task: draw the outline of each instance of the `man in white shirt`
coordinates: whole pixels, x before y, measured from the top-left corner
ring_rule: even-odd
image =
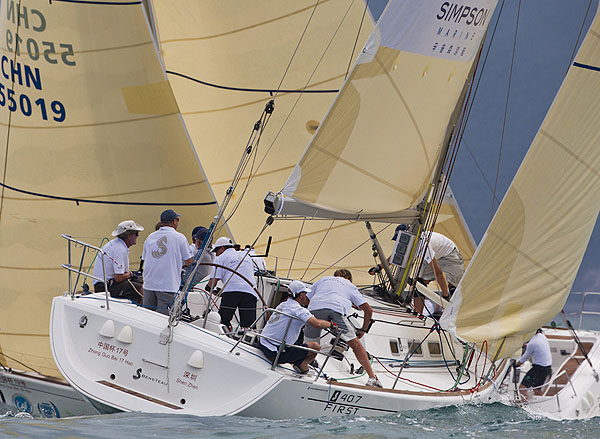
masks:
[[[369,376],[366,386],[383,387],[373,372],[366,350],[360,341],[366,332],[372,318],[372,309],[366,300],[352,283],[352,275],[348,269],[339,269],[331,276],[325,277],[316,282],[308,296],[310,300],[309,309],[316,318],[332,321],[343,331],[342,338],[353,350],[358,361]],[[363,327],[356,332],[347,317],[352,308],[353,304],[363,311]],[[306,327],[305,332],[305,339],[310,342],[319,340],[321,331],[319,328]]]
[[[282,340],[286,344],[277,361],[278,364],[287,363],[293,364],[294,370],[301,374],[306,374],[310,363],[316,356],[317,352],[310,352],[293,346],[298,339],[301,329],[305,324],[320,329],[325,329],[332,326],[331,322],[318,319],[311,314],[305,307],[310,303],[307,294],[312,290],[300,281],[294,280],[288,286],[291,297],[279,305],[276,309],[284,314],[274,312],[262,331],[259,346],[261,350],[272,363],[275,359]],[[309,342],[300,345],[315,350],[320,350],[318,342]]]
[[[531,368],[523,379],[521,383],[519,391],[528,400],[528,392],[532,387],[535,395],[541,395],[542,391],[541,387],[549,376],[552,374],[552,358],[549,343],[540,327],[526,345],[525,351],[521,357],[516,363],[517,368],[523,364],[529,357],[533,357],[533,363]]]
[[[236,310],[239,309],[240,323],[241,328],[249,328],[256,319],[256,304],[259,297],[256,288],[254,276],[254,267],[250,257],[245,251],[235,251],[233,242],[228,237],[221,237],[216,241],[212,251],[217,254],[214,263],[228,268],[216,268],[213,272],[212,277],[208,284],[208,289],[212,289],[220,279],[224,285],[221,295],[221,301],[219,311],[221,322],[231,329],[231,320]]]
[[[162,212],[160,219],[162,226],[156,231],[149,235],[144,244],[142,258],[145,264],[144,269],[144,293],[143,305],[165,315],[169,315],[169,307],[173,302],[175,295],[179,290],[181,282],[181,274],[182,268],[190,265],[193,260],[193,254],[190,249],[188,242],[184,235],[176,231],[180,215],[169,209]]]
[[[94,279],[93,284],[95,292],[105,292],[105,285],[102,279],[106,279],[111,297],[125,298],[137,303],[142,302],[143,289],[141,284],[136,281],[137,276],[129,270],[129,247],[135,245],[140,231],[145,230],[142,226],[136,223],[132,220],[127,220],[120,223],[111,234],[117,238],[110,241],[102,247],[102,251],[105,255],[98,254],[95,261],[93,273]]]
[[[423,244],[427,243],[424,256],[424,262],[419,273],[419,277],[423,284],[427,286],[432,280],[436,280],[440,288],[443,299],[450,300],[450,289],[457,286],[464,272],[464,263],[463,258],[454,242],[442,234],[435,232],[423,232],[420,238],[419,247],[419,253]],[[414,308],[419,314],[423,314],[424,302],[424,297],[417,292],[414,301]],[[396,240],[400,232],[408,229],[409,225],[405,224],[400,224],[395,230],[392,240]],[[369,273],[373,275],[381,270],[381,265],[370,268]]]

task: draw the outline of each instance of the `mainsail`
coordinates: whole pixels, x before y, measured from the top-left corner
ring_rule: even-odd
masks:
[[[466,341],[481,343],[487,341],[489,351],[495,353],[502,346],[501,355],[510,355],[531,337],[533,332],[560,312],[567,298],[598,216],[600,205],[600,80],[600,20],[597,15],[548,113],[485,235],[474,257],[441,320],[442,325]]]
[[[160,62],[141,1],[60,1],[44,2],[23,0],[0,2],[0,32],[3,36],[0,64],[1,195],[0,206],[0,364],[17,369],[32,369],[47,375],[60,376],[50,354],[48,335],[51,298],[67,288],[67,273],[59,266],[67,261],[67,246],[59,234],[67,233],[98,245],[121,220],[133,219],[145,227],[136,246],[131,249],[131,266],[137,268],[143,240],[152,231],[166,202],[182,214],[182,229],[189,230],[198,223],[209,224],[216,211],[215,201],[185,129],[178,107]]]

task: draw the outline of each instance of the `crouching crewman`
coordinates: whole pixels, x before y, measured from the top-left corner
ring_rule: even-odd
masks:
[[[308,374],[308,365],[317,356],[316,352],[312,352],[292,346],[296,341],[304,324],[320,329],[331,328],[332,322],[318,319],[311,314],[305,307],[310,303],[307,294],[311,290],[300,281],[292,281],[288,287],[291,297],[276,308],[279,311],[286,314],[273,313],[263,330],[259,345],[260,349],[271,362],[275,359],[282,339],[287,345],[278,358],[278,364],[285,363],[292,363],[295,371],[301,374]],[[320,350],[318,342],[310,342],[300,345],[315,350]],[[298,319],[292,319],[286,315],[294,316]],[[289,328],[286,335],[285,331],[289,323]]]

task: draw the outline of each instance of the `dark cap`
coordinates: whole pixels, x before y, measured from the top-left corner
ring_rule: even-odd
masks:
[[[396,227],[392,240],[396,240],[400,231],[404,231],[408,230],[409,226],[408,224],[401,224]]]
[[[196,227],[194,230],[192,238],[196,240],[203,241],[209,230],[204,227],[200,226]]]
[[[181,216],[174,211],[175,210],[169,209],[162,212],[160,217],[160,221],[163,223],[168,223],[172,222],[177,218]]]

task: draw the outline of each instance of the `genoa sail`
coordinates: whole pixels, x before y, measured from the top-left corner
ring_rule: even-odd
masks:
[[[441,2],[390,1],[359,57],[348,79],[285,186],[283,194],[309,206],[333,212],[371,214],[387,218],[390,213],[412,208],[422,201],[431,184],[448,132],[451,119],[455,115],[495,6],[496,1],[477,1],[470,7]]]
[[[1,190],[0,214],[0,364],[17,369],[31,369],[46,375],[60,376],[51,355],[48,334],[51,298],[67,288],[67,274],[59,265],[67,261],[67,247],[60,233],[67,233],[98,245],[124,219],[133,219],[145,227],[136,246],[131,248],[131,266],[137,268],[143,238],[153,230],[166,203],[182,214],[182,228],[189,229],[201,222],[209,223],[216,212],[216,203],[185,129],[179,109],[162,67],[141,1],[38,1],[3,1],[0,5],[0,32],[6,39],[0,62],[0,155]]]
[[[598,133],[600,122],[600,20],[597,15],[566,77],[527,154],[483,238],[448,307],[443,314],[441,324],[465,341],[482,343],[487,341],[490,351],[495,352],[501,347],[500,355],[510,355],[529,339],[536,329],[558,314],[566,301],[598,216],[600,205],[600,139]]]

